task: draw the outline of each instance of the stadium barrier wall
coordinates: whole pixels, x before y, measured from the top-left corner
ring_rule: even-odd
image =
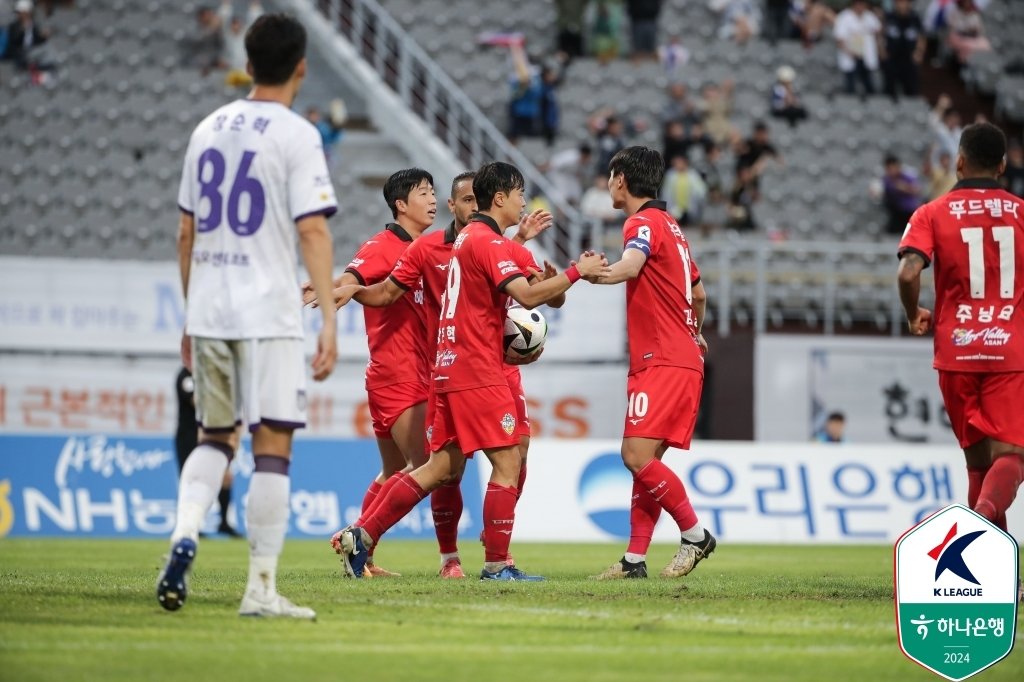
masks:
[[[669,452],[665,461],[683,478],[701,521],[725,543],[891,543],[909,527],[933,511],[966,497],[966,481],[960,454],[955,449],[926,446],[833,446],[810,444],[696,443],[690,453]],[[166,537],[173,526],[177,468],[170,438],[85,434],[36,435],[0,433],[0,536]],[[618,456],[618,441],[536,439],[531,448],[528,480],[517,512],[516,539],[522,541],[624,541],[627,535],[632,480]],[[366,485],[377,472],[378,460],[372,440],[298,439],[292,469],[290,536],[325,539],[336,529],[355,519]],[[469,463],[463,489],[467,509],[459,527],[468,541],[480,532],[479,516],[489,468],[480,456]],[[244,506],[252,468],[252,458],[244,449],[233,465],[236,477],[232,521],[244,530]],[[424,502],[388,535],[397,538],[433,538],[429,505]],[[1018,500],[1007,518],[1019,541],[1024,527],[1024,504]],[[663,515],[655,540],[678,542],[673,522]]]
[[[956,446],[939,390],[937,374],[932,367],[932,339],[876,338],[762,334],[755,339],[755,440],[797,442],[810,439],[821,427],[830,411],[845,413],[847,439],[854,443],[929,443]]]
[[[184,308],[180,290],[180,277],[175,263],[0,257],[0,349],[11,350],[177,355],[184,322]],[[624,287],[600,287],[577,286],[568,294],[572,303],[561,310],[542,308],[550,328],[544,356],[549,360],[588,361],[622,361],[625,354]],[[342,308],[338,316],[338,346],[341,359],[366,360],[368,356],[362,309],[357,303]],[[308,307],[305,312],[307,351],[313,354],[321,315]]]

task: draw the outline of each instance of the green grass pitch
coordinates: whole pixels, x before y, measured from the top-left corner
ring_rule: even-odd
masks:
[[[621,546],[518,544],[512,548],[521,567],[548,575],[548,583],[484,584],[475,579],[445,583],[433,576],[438,558],[430,542],[382,543],[377,560],[405,577],[364,581],[341,579],[336,558],[324,542],[289,541],[281,561],[280,591],[294,601],[317,609],[317,623],[242,619],[236,614],[245,578],[247,548],[245,542],[214,539],[201,542],[187,605],[177,613],[163,612],[154,599],[154,584],[167,543],[157,540],[0,540],[0,680],[217,681],[357,680],[367,682],[418,680],[636,682],[650,680],[697,681],[856,681],[940,679],[904,658],[897,645],[892,604],[891,547],[799,547],[723,545],[686,579],[600,582],[587,579],[621,555]],[[1017,646],[1007,659],[972,679],[1024,681],[1021,625],[1018,620]],[[655,575],[675,549],[665,545],[653,547],[648,561]],[[466,568],[479,571],[480,549],[475,544],[465,546]]]

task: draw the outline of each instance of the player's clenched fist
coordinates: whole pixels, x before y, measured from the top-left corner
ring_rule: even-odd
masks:
[[[590,281],[594,281],[603,276],[608,274],[610,270],[607,259],[604,254],[598,254],[592,251],[587,251],[580,255],[579,259],[575,264],[582,278]]]
[[[917,315],[913,318],[908,318],[908,324],[911,334],[916,335],[925,335],[931,330],[932,324],[932,314],[930,310],[918,307]]]

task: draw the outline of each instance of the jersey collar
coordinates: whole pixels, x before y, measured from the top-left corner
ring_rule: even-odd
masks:
[[[953,190],[968,189],[1004,189],[995,178],[968,178],[959,181],[953,188]]]
[[[481,213],[474,213],[472,216],[472,221],[484,223],[486,225],[499,236],[503,236],[503,232],[495,221],[491,217]]]
[[[458,234],[455,227],[455,222],[454,220],[444,229],[444,243],[449,244],[453,244]]]
[[[667,211],[667,202],[658,200],[649,200],[642,205],[638,210],[638,213],[644,210],[649,209],[655,209],[663,211]]]
[[[402,227],[396,223],[390,223],[386,226],[386,230],[397,236],[401,240],[405,242],[409,242],[413,241],[413,237]]]

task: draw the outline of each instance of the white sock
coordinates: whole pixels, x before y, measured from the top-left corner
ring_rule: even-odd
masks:
[[[634,564],[646,561],[646,554],[639,554],[626,552],[624,555],[624,558],[626,562]]]
[[[197,539],[199,531],[208,511],[217,499],[229,461],[223,452],[209,445],[200,444],[190,454],[186,460],[180,476],[176,525],[171,538],[172,545],[182,538]]]
[[[682,538],[692,543],[701,543],[705,538],[705,533],[704,529],[699,522],[692,527],[681,532]]]
[[[256,471],[252,477],[248,494],[247,517],[247,534],[250,546],[250,568],[247,589],[264,598],[268,598],[276,593],[276,570],[278,557],[283,549],[289,513],[290,476],[262,471]]]
[[[461,560],[458,552],[453,553],[441,553],[440,563],[442,567],[450,560],[454,559],[457,560]]]

